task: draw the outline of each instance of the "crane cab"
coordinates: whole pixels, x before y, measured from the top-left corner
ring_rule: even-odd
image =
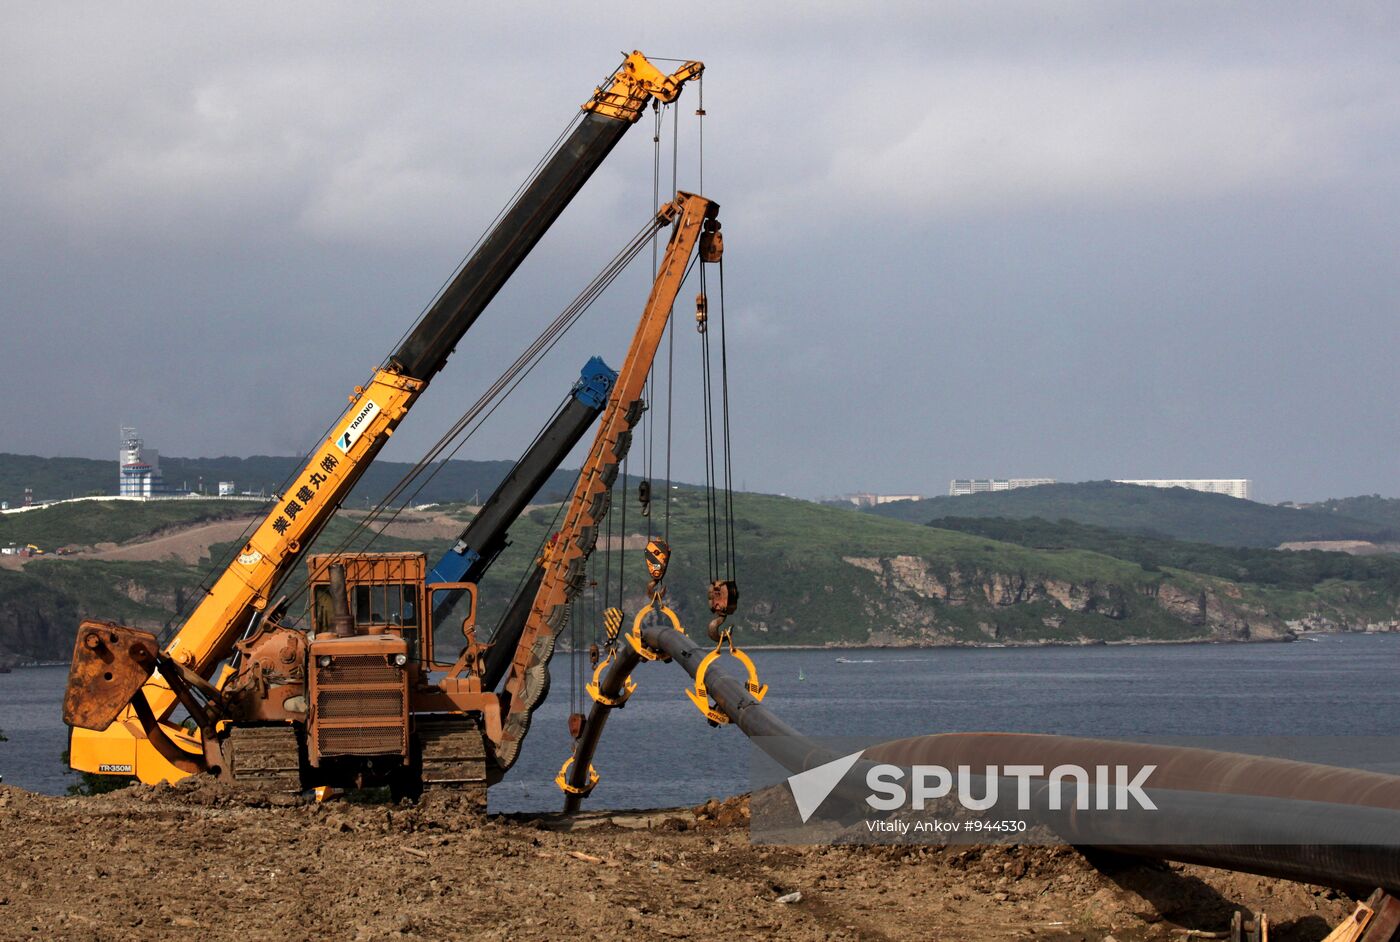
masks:
[[[309,560],[306,747],[308,764],[333,781],[353,777],[358,784],[372,782],[413,764],[422,747],[414,735],[428,713],[459,710],[444,697],[433,675],[449,672],[454,665],[435,661],[433,610],[461,619],[463,632],[470,638],[475,623],[476,585],[464,583],[425,585],[426,559],[422,553],[315,554]],[[335,566],[344,567],[343,591],[332,579]]]
[[[356,553],[352,554],[318,554],[308,558],[309,592],[308,624],[315,640],[335,636],[335,600],[331,585],[331,565],[344,566],[348,609],[354,636],[391,636],[403,639],[408,669],[425,681],[430,673],[449,671],[458,655],[443,663],[435,659],[434,622],[454,622],[464,635],[471,635],[475,626],[477,586],[473,583],[451,583],[425,584],[427,565],[422,553]]]

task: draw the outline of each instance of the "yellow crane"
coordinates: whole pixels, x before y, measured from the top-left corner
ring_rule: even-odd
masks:
[[[540,166],[478,247],[398,347],[349,398],[349,404],[305,462],[284,493],[173,637],[162,647],[152,633],[100,620],[85,621],[79,629],[64,705],[64,720],[71,726],[70,759],[73,768],[87,772],[138,776],[143,782],[176,781],[202,768],[229,770],[232,761],[222,751],[227,736],[238,727],[224,693],[236,671],[223,663],[234,654],[235,643],[274,629],[281,612],[274,601],[278,589],[489,302],[650,102],[673,102],[687,82],[702,73],[702,63],[689,61],[668,75],[635,51],[583,106],[575,126]],[[293,644],[285,664],[265,666],[265,673],[246,679],[255,687],[282,678],[314,686],[316,662]],[[314,715],[316,705],[286,695],[281,709],[290,717]],[[197,720],[192,730],[169,719],[178,702]],[[484,702],[479,689],[456,705],[480,710]],[[380,645],[391,661],[406,653],[402,647]],[[253,714],[266,723],[266,711]]]

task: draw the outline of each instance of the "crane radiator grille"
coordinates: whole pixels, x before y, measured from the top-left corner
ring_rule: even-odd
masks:
[[[327,686],[350,684],[398,684],[401,671],[389,665],[383,657],[375,655],[351,655],[336,657],[328,667],[318,669],[318,683]]]
[[[322,718],[338,719],[349,717],[396,717],[403,711],[403,697],[399,690],[339,690],[322,687],[318,692],[317,700],[318,716]]]
[[[406,754],[407,738],[406,682],[404,672],[377,655],[337,656],[327,668],[317,668],[316,681],[314,739],[317,752],[320,756]]]
[[[343,755],[377,755],[399,753],[403,748],[403,738],[401,729],[393,727],[349,727],[323,729],[318,731],[319,748],[322,755],[330,756]]]

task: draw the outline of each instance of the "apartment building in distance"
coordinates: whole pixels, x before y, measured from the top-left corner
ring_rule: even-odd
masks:
[[[1115,480],[1116,483],[1162,488],[1178,487],[1208,493],[1223,494],[1245,500],[1252,499],[1253,480],[1249,479],[1190,479],[1164,480]]]
[[[950,482],[949,496],[963,496],[973,494],[995,492],[1056,483],[1055,479],[1045,478],[1020,478],[1016,479],[955,479]]]
[[[860,507],[871,507],[894,502],[903,501],[922,500],[924,495],[916,494],[890,494],[856,493],[857,494],[844,495],[840,498]]]

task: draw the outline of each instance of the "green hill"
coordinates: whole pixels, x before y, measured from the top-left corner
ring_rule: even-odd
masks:
[[[263,505],[257,502],[245,501],[188,499],[176,501],[82,501],[0,516],[0,546],[33,544],[48,552],[73,544],[90,546],[100,543],[123,543],[157,534],[171,528],[184,528],[201,523],[244,516],[258,512]]]
[[[1400,625],[1400,590],[1391,561],[1317,553],[1283,554],[1188,545],[1089,527],[1061,528],[1043,521],[953,521],[943,529],[777,497],[741,493],[734,498],[740,611],[735,620],[743,644],[1009,644],[1184,640],[1260,640],[1290,636],[1290,627],[1353,628]],[[229,542],[211,547],[202,565],[67,557],[29,560],[21,570],[0,567],[0,655],[67,659],[78,619],[103,616],[155,629],[169,625],[198,600],[201,578],[237,547]],[[648,535],[665,534],[664,506],[658,500],[650,518],[641,517],[632,486],[626,511],[627,550],[621,550],[622,507],[613,509],[613,550],[602,536],[590,573],[599,586],[575,605],[578,638],[564,637],[563,646],[592,641],[602,608],[622,598],[624,610],[635,613],[644,601],[645,575],[640,551]],[[689,488],[675,491],[669,539],[675,551],[666,596],[692,632],[702,632],[709,616],[704,597],[710,574],[703,495]],[[482,625],[493,625],[547,535],[557,527],[556,507],[541,507],[516,524],[511,545],[482,585]],[[210,501],[105,504],[101,519],[104,533],[141,534],[178,532],[165,507],[184,508],[197,525]],[[458,508],[438,508],[435,536],[414,539],[402,528],[373,542],[373,550],[423,550],[432,560],[448,546]],[[60,507],[7,517],[47,530],[56,541],[80,542],[95,535],[86,519]],[[361,548],[366,538],[353,539],[354,514],[341,514],[314,549]],[[293,590],[302,573],[297,570],[282,591]],[[159,520],[143,515],[161,507]]]
[[[117,495],[117,462],[80,458],[42,458],[24,455],[0,454],[0,499],[15,507],[21,506],[25,487],[31,487],[36,501],[95,495]],[[239,492],[276,493],[300,466],[300,458],[267,456],[202,458],[183,458],[161,455],[160,464],[166,487],[173,491],[181,488],[196,489],[202,479],[205,491],[216,493],[218,481],[234,481]],[[512,461],[486,461],[453,460],[438,468],[417,496],[415,502],[468,501],[478,494],[484,499],[514,465]],[[382,461],[372,464],[346,503],[350,506],[379,501],[412,467],[411,463]],[[560,470],[552,476],[542,491],[542,499],[563,499],[577,473]]]
[[[1299,552],[1224,546],[1147,537],[1066,520],[1052,522],[1037,518],[940,518],[928,526],[967,533],[1031,548],[1050,550],[1073,549],[1086,550],[1133,562],[1149,570],[1171,567],[1214,576],[1244,584],[1311,591],[1323,584],[1336,580],[1387,585],[1400,595],[1400,555],[1359,556],[1313,550]]]
[[[1361,496],[1329,500],[1309,505],[1308,510],[1325,512],[1365,521],[1400,531],[1400,499],[1384,498],[1378,495]]]
[[[891,503],[868,509],[869,513],[923,524],[944,517],[975,518],[1037,518],[1054,521],[1064,520],[1156,537],[1231,546],[1270,547],[1296,541],[1359,540],[1386,542],[1400,540],[1400,523],[1376,519],[1358,519],[1333,510],[1286,508],[1178,488],[1166,489],[1103,482],[1045,485],[1001,492]]]

